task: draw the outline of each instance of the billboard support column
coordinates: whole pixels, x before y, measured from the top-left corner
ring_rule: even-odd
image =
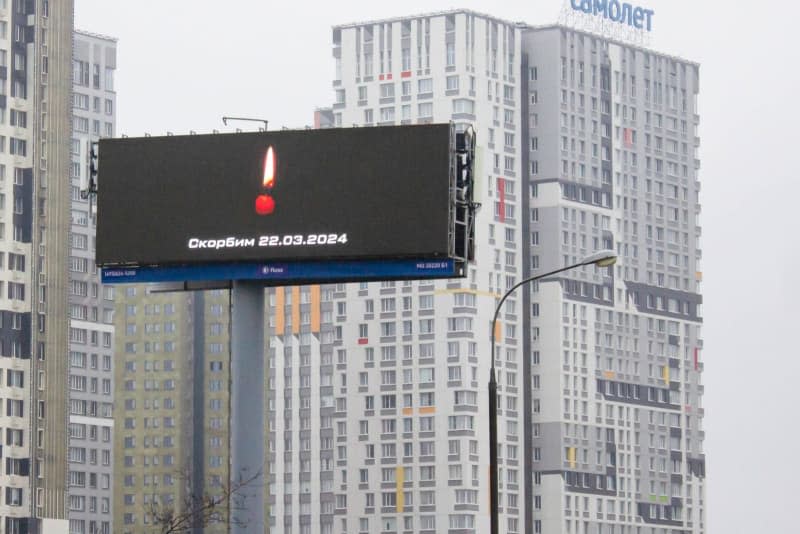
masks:
[[[230,479],[231,487],[243,480],[250,480],[237,494],[231,496],[230,508],[231,534],[260,533],[265,531],[265,490],[267,475],[265,468],[265,435],[264,391],[265,387],[264,322],[264,288],[262,284],[243,281],[234,281],[231,290],[231,362]]]

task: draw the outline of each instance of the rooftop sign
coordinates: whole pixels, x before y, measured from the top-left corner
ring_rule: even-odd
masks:
[[[628,3],[623,3],[616,0],[571,0],[571,6],[574,11],[579,11],[588,15],[599,16],[614,22],[627,25],[640,30],[644,29],[649,32],[652,30],[652,18],[654,14],[654,10],[640,7],[635,7]]]
[[[647,46],[654,26],[654,10],[618,0],[564,0],[559,20],[560,24],[579,30],[597,34],[603,37],[628,42],[633,44]]]

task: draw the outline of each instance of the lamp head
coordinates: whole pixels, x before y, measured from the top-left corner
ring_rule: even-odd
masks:
[[[617,254],[612,250],[605,250],[596,252],[585,257],[581,263],[581,265],[589,265],[593,264],[599,267],[606,267],[615,264],[617,259]]]

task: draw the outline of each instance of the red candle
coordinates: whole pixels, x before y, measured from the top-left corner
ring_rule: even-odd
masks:
[[[271,214],[274,210],[275,204],[274,199],[269,195],[267,194],[257,195],[255,202],[255,209],[257,214],[262,215],[266,215]]]

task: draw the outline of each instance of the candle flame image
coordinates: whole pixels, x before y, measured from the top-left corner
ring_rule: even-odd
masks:
[[[274,184],[275,170],[275,161],[274,154],[272,146],[270,146],[267,151],[265,158],[264,166],[263,185],[266,188],[272,188]]]
[[[268,194],[274,186],[275,172],[275,154],[272,146],[269,146],[264,159],[264,169],[262,183],[263,187],[267,192],[261,194],[256,197],[255,204],[255,210],[258,215],[269,215],[275,210],[275,201],[272,196]]]

